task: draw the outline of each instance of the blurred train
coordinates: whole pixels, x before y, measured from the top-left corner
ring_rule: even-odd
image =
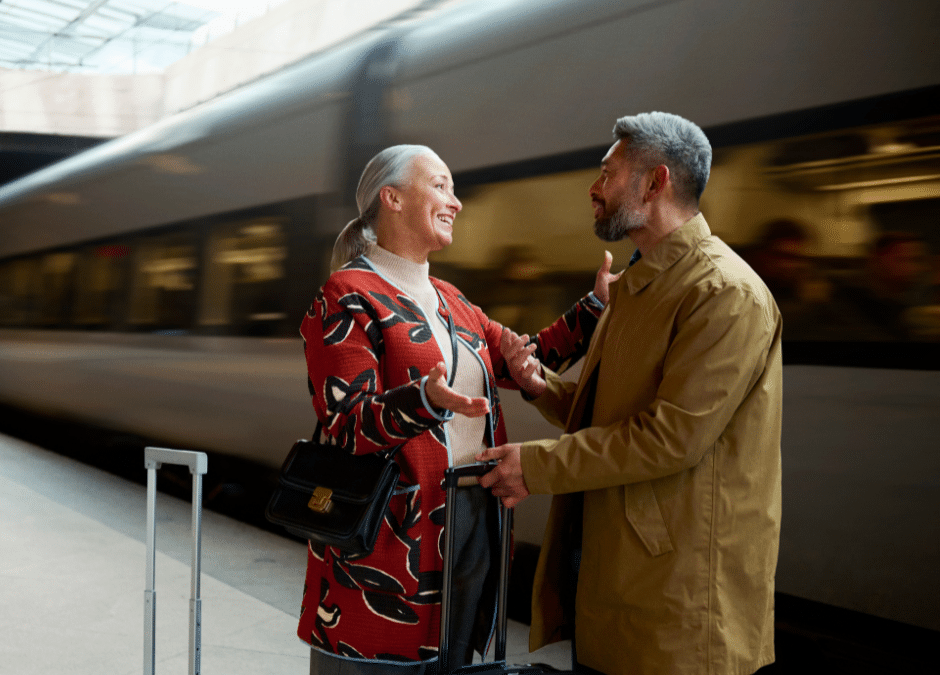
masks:
[[[297,326],[326,274],[333,239],[352,213],[355,180],[375,150],[398,141],[428,144],[451,166],[463,205],[452,245],[432,258],[432,273],[452,281],[494,317],[521,331],[536,330],[590,288],[605,245],[594,239],[588,191],[620,115],[655,109],[678,113],[702,125],[715,147],[714,169],[701,206],[715,233],[746,254],[763,244],[766,223],[784,220],[803,224],[802,250],[778,249],[778,271],[796,256],[808,290],[785,313],[784,520],[777,584],[780,592],[940,631],[940,410],[935,285],[940,221],[940,50],[935,49],[940,6],[935,0],[788,0],[742,3],[735,0],[508,0],[460,3],[425,19],[395,21],[151,127],[93,148],[0,188],[0,403],[279,466],[293,439],[310,435],[314,424]],[[928,299],[911,306],[912,328],[908,336],[868,334],[830,314],[802,312],[847,280],[865,278],[867,248],[883,231],[913,231],[920,244],[913,263]],[[512,440],[556,434],[515,393],[503,396]],[[539,543],[545,500],[533,498],[519,508],[519,539]],[[614,246],[615,262],[624,265],[632,251],[628,242]]]

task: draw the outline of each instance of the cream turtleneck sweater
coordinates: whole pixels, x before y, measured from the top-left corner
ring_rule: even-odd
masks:
[[[437,292],[429,280],[429,263],[417,264],[375,245],[367,256],[376,271],[411,298],[421,308],[428,320],[449,372],[453,369],[451,340],[447,324],[438,313],[440,301]],[[474,462],[476,454],[486,447],[483,442],[487,417],[469,418],[458,413],[444,427],[450,446],[450,462],[452,466]],[[459,393],[471,397],[485,396],[484,380],[485,374],[477,357],[463,341],[458,339],[458,355],[456,371],[452,388]]]

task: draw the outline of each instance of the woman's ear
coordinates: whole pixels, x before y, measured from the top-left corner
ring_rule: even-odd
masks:
[[[401,194],[394,186],[383,186],[380,191],[379,196],[382,204],[393,211],[400,212],[402,208],[402,199]]]

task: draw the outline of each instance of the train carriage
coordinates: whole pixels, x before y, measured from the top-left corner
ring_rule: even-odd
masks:
[[[434,272],[454,283],[493,316],[522,331],[536,329],[590,287],[604,245],[592,237],[588,193],[617,116],[652,109],[672,111],[700,123],[715,145],[715,166],[701,206],[715,232],[746,255],[757,250],[768,222],[798,222],[807,235],[799,257],[815,274],[802,301],[785,311],[784,518],[777,590],[804,598],[940,631],[940,596],[931,575],[940,562],[940,377],[938,373],[937,255],[940,251],[940,52],[934,45],[940,5],[931,1],[838,0],[742,3],[726,0],[512,1],[459,4],[426,20],[394,22],[155,125],[86,151],[0,188],[0,402],[278,467],[290,443],[314,427],[297,326],[326,272],[332,241],[351,213],[352,182],[375,149],[398,141],[428,144],[451,166],[464,209],[456,223],[454,244],[431,259]],[[911,232],[919,243],[923,298],[912,305],[909,335],[865,334],[841,313],[803,317],[800,310],[865,274],[865,250],[883,231]],[[510,437],[517,440],[556,433],[516,396],[506,395]],[[532,499],[519,511],[519,539],[539,543],[545,500]],[[631,251],[619,246],[616,259],[623,264]]]

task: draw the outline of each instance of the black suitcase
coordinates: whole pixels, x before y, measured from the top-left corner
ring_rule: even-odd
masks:
[[[561,671],[545,664],[525,664],[511,665],[506,663],[507,628],[508,624],[507,606],[511,552],[512,510],[500,504],[500,521],[502,525],[500,555],[500,573],[499,577],[494,661],[466,665],[456,670],[447,670],[446,665],[448,661],[452,583],[451,570],[454,553],[454,541],[451,535],[456,524],[455,492],[459,479],[465,476],[480,476],[491,470],[498,462],[492,461],[447,468],[444,483],[446,491],[444,541],[444,559],[438,675],[468,675],[478,673],[525,675],[539,675],[543,673],[552,673],[563,675],[573,671]]]

